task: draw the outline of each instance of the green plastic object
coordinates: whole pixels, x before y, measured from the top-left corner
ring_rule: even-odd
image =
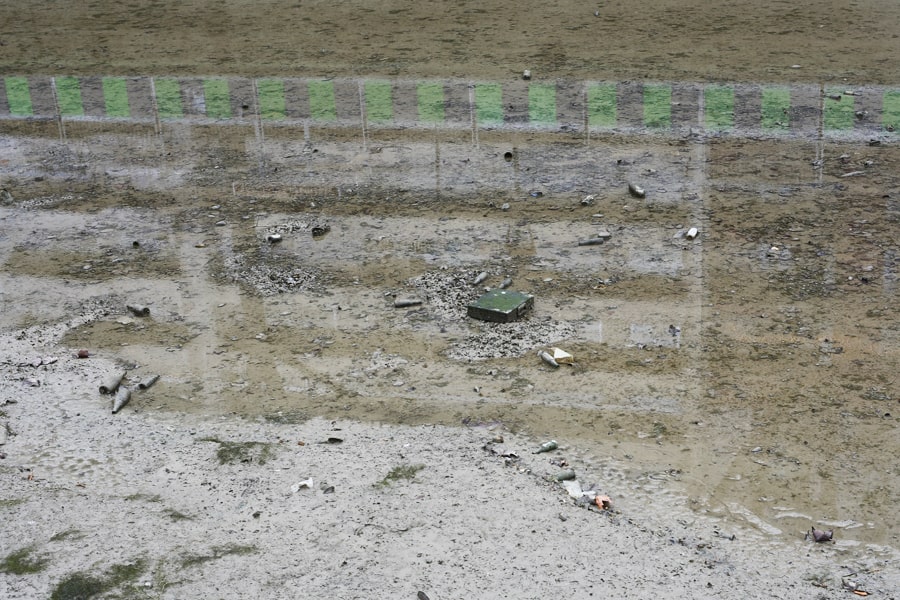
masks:
[[[534,296],[520,292],[496,289],[485,293],[474,302],[468,305],[467,311],[468,317],[491,322],[507,323],[520,319],[528,310],[533,308]]]

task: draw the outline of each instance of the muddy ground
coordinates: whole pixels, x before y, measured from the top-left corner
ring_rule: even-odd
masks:
[[[273,127],[261,138],[250,126],[164,125],[69,121],[63,141],[53,121],[0,121],[0,261],[2,417],[6,423],[0,507],[5,516],[0,584],[8,597],[78,597],[77,590],[142,597],[321,597],[536,597],[617,593],[669,597],[839,597],[856,585],[881,598],[897,594],[897,450],[899,147],[832,140],[517,133],[368,130]],[[671,5],[472,5],[286,6],[251,11],[244,3],[116,6],[102,1],[80,11],[51,4],[2,7],[3,72],[117,74],[358,75],[511,78],[524,67],[574,78],[896,83],[895,5],[858,2],[849,18],[832,7]],[[465,305],[506,278],[536,298],[533,314],[513,325],[486,324],[466,317]],[[552,480],[564,461],[613,500],[613,511],[587,511]],[[119,371],[130,387],[152,372],[163,377],[114,416],[97,385]],[[551,344],[573,353],[576,364],[551,368],[535,355]],[[834,530],[834,543],[812,544],[803,535],[812,526]],[[532,456],[531,448],[552,437],[563,450]],[[603,231],[611,235],[603,246],[577,245]],[[422,305],[394,308],[396,298],[421,298]],[[647,198],[630,197],[626,184],[638,181]],[[127,304],[149,305],[149,317],[130,314]],[[311,476],[312,489],[292,488]]]

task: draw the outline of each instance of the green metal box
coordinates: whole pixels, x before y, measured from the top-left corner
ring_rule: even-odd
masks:
[[[486,321],[505,323],[517,320],[533,307],[534,301],[534,296],[520,292],[495,289],[484,294],[466,308],[469,317]]]

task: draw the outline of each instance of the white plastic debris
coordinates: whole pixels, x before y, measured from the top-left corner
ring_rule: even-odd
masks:
[[[291,488],[292,493],[298,493],[302,489],[312,489],[314,482],[312,478],[308,478],[310,479],[304,480],[294,484]]]

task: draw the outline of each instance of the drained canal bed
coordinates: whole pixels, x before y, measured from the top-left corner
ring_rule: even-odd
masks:
[[[897,3],[861,0],[853,5],[671,1],[515,3],[283,2],[153,2],[0,5],[0,487],[0,596],[12,598],[361,597],[643,597],[790,598],[895,597],[898,581],[898,285],[900,75],[895,50]],[[509,324],[472,319],[467,307],[500,286],[534,302]],[[101,394],[121,378],[127,393]]]
[[[467,132],[371,131],[363,145],[359,130],[283,128],[261,140],[251,127],[170,125],[159,135],[70,122],[67,138],[7,136],[3,207],[3,329],[10,340],[3,368],[5,398],[25,406],[45,396],[51,381],[126,372],[130,381],[161,373],[157,385],[134,396],[116,418],[127,419],[164,411],[199,419],[237,414],[252,421],[302,423],[318,417],[411,425],[494,426],[566,445],[568,457],[602,478],[621,509],[647,510],[662,522],[698,514],[761,543],[798,541],[811,526],[835,530],[835,551],[872,568],[895,555],[897,476],[897,242],[897,146],[848,141],[618,135],[582,139],[551,133],[485,132],[475,144]],[[514,323],[492,323],[468,318],[467,306],[506,280],[512,290],[534,295],[534,307]],[[26,466],[37,473],[68,469],[58,451],[34,447]],[[572,354],[575,363],[551,367],[536,355],[553,346]],[[107,399],[82,391],[80,402],[104,407]],[[59,362],[30,366],[34,357],[65,355]],[[133,314],[128,304],[147,305],[150,315]],[[91,352],[87,363],[71,358],[79,348]]]

